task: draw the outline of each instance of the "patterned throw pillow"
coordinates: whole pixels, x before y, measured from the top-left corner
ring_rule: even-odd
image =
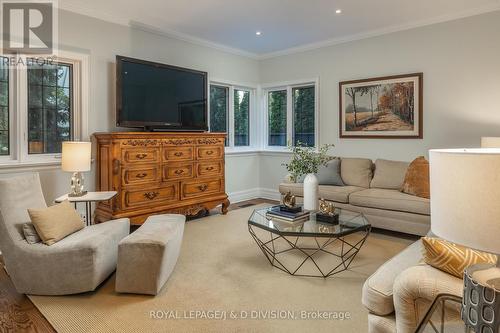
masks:
[[[471,265],[482,263],[496,264],[497,260],[497,256],[487,253],[475,250],[440,239],[428,237],[423,237],[422,241],[424,248],[424,260],[427,264],[460,278],[463,278],[464,270]]]

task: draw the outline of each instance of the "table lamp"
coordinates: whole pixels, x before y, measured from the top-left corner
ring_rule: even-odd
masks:
[[[74,172],[71,179],[71,191],[69,194],[70,197],[78,197],[87,193],[84,189],[84,178],[82,172],[89,171],[91,170],[91,142],[71,142],[67,141],[62,143],[62,171]]]
[[[430,150],[430,189],[431,211],[431,228],[433,233],[446,240],[478,250],[495,254],[500,254],[500,149],[492,148],[482,149],[456,149]],[[500,318],[500,268],[498,262],[496,266],[481,264],[468,267],[464,275],[464,289],[462,309],[462,318],[468,330],[476,332],[499,332]]]

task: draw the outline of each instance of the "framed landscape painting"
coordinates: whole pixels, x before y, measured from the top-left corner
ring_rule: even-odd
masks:
[[[339,121],[341,138],[423,138],[423,73],[410,74],[375,78],[340,82],[339,87],[340,110]]]

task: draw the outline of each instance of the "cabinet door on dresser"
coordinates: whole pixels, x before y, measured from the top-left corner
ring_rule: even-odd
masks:
[[[190,181],[186,181],[181,184],[181,199],[187,199],[195,197],[200,197],[209,195],[216,194],[223,192],[224,186],[223,179],[219,178],[208,178],[206,179],[197,179]]]
[[[158,165],[152,164],[154,165],[133,165],[131,166],[127,165],[122,167],[121,172],[122,186],[129,186],[154,183],[159,183],[161,179],[161,174],[160,169]]]
[[[161,186],[149,187],[140,186],[136,187],[130,187],[122,190],[121,197],[121,201],[122,209],[148,208],[149,207],[155,208],[175,202],[179,201],[179,185],[178,181],[173,183],[163,184]]]
[[[195,151],[194,146],[183,146],[179,147],[165,146],[163,149],[163,155],[162,153],[163,162],[171,162],[186,161],[190,161],[194,159],[194,155]]]
[[[163,181],[171,181],[189,178],[193,178],[195,174],[194,173],[194,164],[191,162],[177,162],[173,163],[165,164],[162,166],[163,170]]]
[[[122,148],[122,159],[121,159],[124,164],[152,163],[160,162],[160,148]]]
[[[223,161],[221,160],[206,160],[208,161],[198,162],[196,165],[196,173],[198,177],[219,176],[223,175]]]

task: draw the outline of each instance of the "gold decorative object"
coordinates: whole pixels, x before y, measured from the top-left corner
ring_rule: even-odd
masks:
[[[288,208],[294,208],[296,205],[296,197],[293,195],[292,195],[290,191],[286,193],[283,198],[283,204]]]
[[[335,215],[335,211],[336,209],[333,203],[331,202],[327,202],[325,199],[321,198],[320,197],[319,205],[319,209],[321,213],[327,215],[331,216]]]

